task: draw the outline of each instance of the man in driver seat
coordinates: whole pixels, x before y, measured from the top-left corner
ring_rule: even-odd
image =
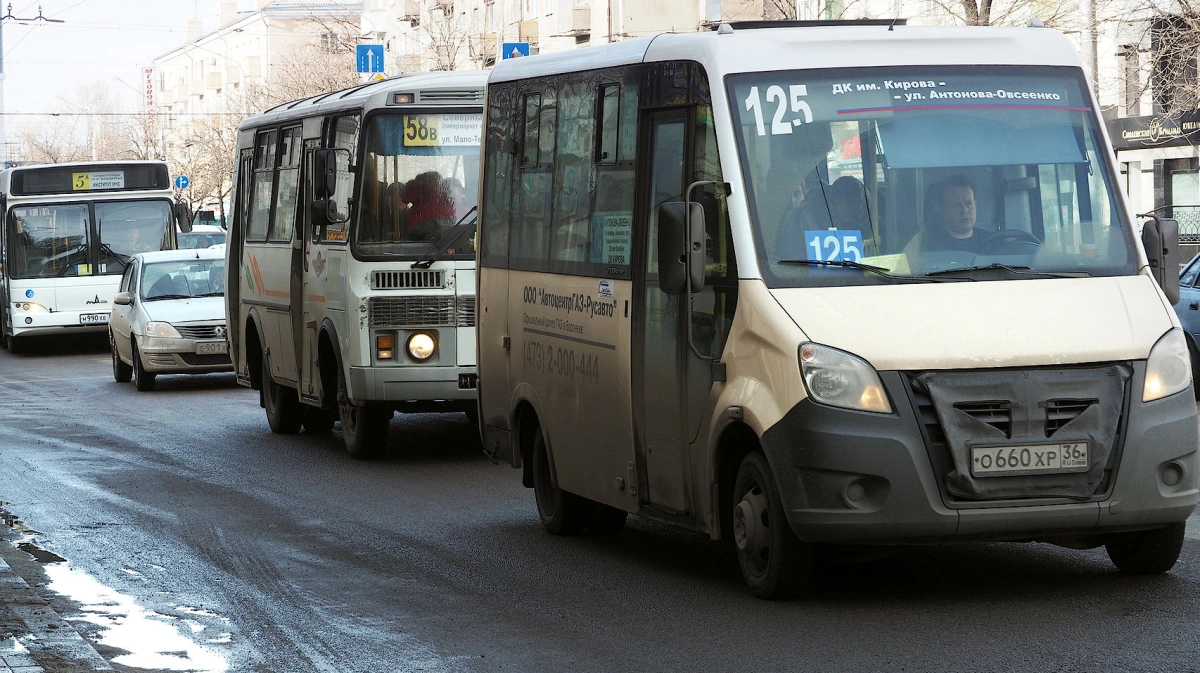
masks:
[[[954,174],[931,186],[928,203],[932,208],[934,219],[920,234],[920,250],[978,252],[994,233],[976,226],[977,209],[974,186],[966,176]]]

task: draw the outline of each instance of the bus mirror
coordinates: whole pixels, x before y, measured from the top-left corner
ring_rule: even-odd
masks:
[[[690,277],[691,292],[696,292],[704,288],[705,260],[704,211],[702,205],[696,202],[669,202],[661,204],[658,211],[659,243],[658,259],[661,290],[670,294],[681,294],[688,290],[688,273]]]
[[[348,215],[339,211],[337,207],[337,200],[330,198],[324,199],[317,199],[312,202],[311,212],[313,225],[317,227],[329,224],[336,224],[344,222],[348,219]]]
[[[1171,304],[1178,303],[1180,297],[1179,274],[1180,265],[1179,254],[1179,229],[1177,220],[1149,215],[1152,219],[1145,222],[1142,231],[1142,240],[1147,256],[1151,272]]]
[[[176,223],[180,232],[187,233],[192,231],[192,214],[187,204],[182,202],[176,202],[173,207]]]
[[[319,149],[314,152],[314,195],[319,199],[328,199],[336,194],[339,159],[342,159],[348,168],[350,157],[348,150],[341,148]]]

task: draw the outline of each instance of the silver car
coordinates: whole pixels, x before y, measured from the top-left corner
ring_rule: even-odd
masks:
[[[223,251],[201,249],[139,253],[131,257],[115,298],[109,324],[109,333],[114,377],[119,383],[134,380],[139,391],[152,390],[158,374],[195,374],[233,371],[228,353],[224,302],[225,260]]]

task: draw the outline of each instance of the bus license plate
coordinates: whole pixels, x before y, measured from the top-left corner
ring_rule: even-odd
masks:
[[[1089,469],[1087,442],[1074,443],[1013,446],[996,446],[972,447],[972,474],[980,477],[1085,472]]]
[[[197,343],[194,351],[198,354],[223,354],[227,352],[228,346],[227,342],[222,341],[220,342],[213,342]]]
[[[81,314],[79,317],[80,324],[107,324],[109,321],[109,313],[91,313],[89,314]]]

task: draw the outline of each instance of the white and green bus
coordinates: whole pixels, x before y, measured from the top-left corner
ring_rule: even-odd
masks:
[[[47,335],[106,331],[112,302],[130,254],[175,248],[176,227],[191,229],[186,208],[176,204],[167,165],[163,162],[132,161],[128,162],[96,162],[19,166],[0,171],[0,206],[5,218],[0,234],[0,322],[5,346],[12,352],[20,352],[31,339]]]
[[[356,457],[374,457],[384,448],[395,411],[461,411],[476,417],[474,240],[485,73],[449,72],[408,75],[278,106],[245,120],[239,130],[233,208],[227,243],[228,268],[227,313],[231,354],[239,383],[258,389],[272,432],[327,431],[339,421],[347,450]]]
[[[631,512],[734,542],[746,584],[766,598],[803,591],[819,546],[1038,540],[1073,547],[1105,547],[1116,566],[1127,573],[1159,573],[1174,566],[1197,495],[1197,420],[1189,346],[1170,305],[1179,292],[1172,221],[1137,224],[1117,186],[1110,147],[1076,50],[1067,38],[1047,28],[914,28],[899,20],[722,26],[708,33],[674,34],[500,63],[489,77],[484,140],[478,289],[481,428],[487,452],[521,470],[549,532],[614,532]]]

